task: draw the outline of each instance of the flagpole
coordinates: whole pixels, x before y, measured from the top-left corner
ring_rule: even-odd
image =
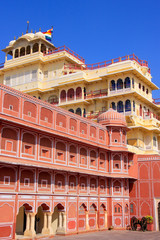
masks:
[[[53,26],[51,26],[52,31],[51,34],[51,42],[53,45]]]

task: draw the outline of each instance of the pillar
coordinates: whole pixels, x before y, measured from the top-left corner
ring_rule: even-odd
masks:
[[[108,226],[107,219],[107,211],[106,210],[104,211],[105,217],[105,228],[109,227]]]
[[[44,224],[43,225],[42,234],[47,234],[47,212],[43,212],[44,216]]]
[[[66,213],[64,212],[59,212],[59,219],[58,223],[57,234],[65,234],[66,232]]]
[[[44,234],[49,235],[53,233],[51,227],[52,216],[52,212],[44,212],[44,225],[42,230],[42,234]]]
[[[87,210],[86,213],[86,230],[89,230],[89,221],[88,216],[89,212]]]
[[[36,236],[36,233],[34,228],[35,224],[35,217],[36,213],[31,212],[33,213],[27,212],[26,211],[27,218],[26,229],[24,233],[24,236],[28,236],[32,237]]]

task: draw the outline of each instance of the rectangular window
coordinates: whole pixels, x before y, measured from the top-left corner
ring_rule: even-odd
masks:
[[[50,158],[50,151],[47,149],[42,149],[42,154],[41,152],[42,156],[43,157]]]
[[[24,178],[24,186],[29,187],[30,183],[30,179],[28,178]]]
[[[115,168],[113,169],[120,169],[120,167],[119,163],[115,163],[113,167]]]
[[[10,176],[4,176],[4,185],[10,185]]]
[[[85,184],[83,183],[81,183],[81,190],[85,190]]]
[[[85,161],[86,163],[85,158],[86,157],[81,157],[81,161],[79,162],[83,165],[86,165]]]
[[[93,159],[91,159],[91,166],[95,166],[94,167],[96,166],[96,161]]]
[[[13,142],[11,141],[6,140],[6,144],[5,149],[7,151],[13,151]]]
[[[58,181],[57,184],[58,189],[62,189],[62,181]]]
[[[61,152],[57,152],[57,159],[59,160],[63,160],[64,158],[64,154]]]
[[[48,181],[43,179],[41,181],[41,188],[47,188],[47,185]]]
[[[130,213],[133,213],[133,204],[130,204]]]
[[[32,154],[32,146],[30,145],[25,145],[24,148],[24,152],[27,154]]]
[[[71,126],[71,130],[74,131],[74,126]]]
[[[36,81],[37,79],[37,70],[33,70],[32,73],[32,77],[31,81]]]
[[[75,162],[75,158],[76,160],[75,156],[76,155],[70,155],[70,162]]]
[[[120,187],[116,186],[118,187],[115,187],[115,192],[120,192]]]
[[[13,105],[9,105],[9,110],[13,110]]]
[[[74,187],[74,182],[71,182],[70,185],[70,189],[72,189],[73,191]]]
[[[91,184],[91,191],[95,191],[95,184]]]

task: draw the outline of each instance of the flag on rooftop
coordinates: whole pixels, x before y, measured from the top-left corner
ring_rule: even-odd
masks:
[[[46,40],[51,41],[52,37],[53,30],[53,26],[52,28],[48,30],[45,32],[42,33],[45,35]]]

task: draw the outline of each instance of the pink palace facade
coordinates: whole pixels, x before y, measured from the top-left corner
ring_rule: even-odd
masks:
[[[111,226],[117,229],[125,229],[130,223],[130,209],[129,185],[133,187],[138,176],[137,163],[137,159],[127,148],[126,130],[128,131],[124,116],[112,109],[109,110],[98,117],[98,123],[93,122],[70,112],[54,106],[6,86],[0,84],[0,145],[0,239],[18,239],[24,236],[31,238],[45,235],[50,236],[57,234],[71,234],[89,231],[104,230]],[[137,203],[134,196],[134,190],[132,196],[134,205]]]

